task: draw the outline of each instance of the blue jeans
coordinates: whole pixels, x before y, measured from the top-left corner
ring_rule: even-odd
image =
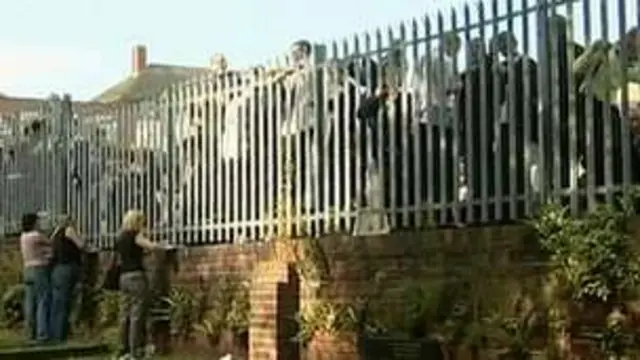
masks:
[[[29,332],[29,336],[34,340],[46,341],[50,338],[49,327],[50,297],[51,297],[50,274],[50,266],[31,266],[24,269],[25,296],[24,303],[24,311],[26,326]]]
[[[52,292],[52,297],[50,323],[51,339],[58,341],[64,341],[67,339],[69,330],[69,320],[75,287],[79,277],[80,267],[78,264],[58,264],[53,267],[51,278]]]

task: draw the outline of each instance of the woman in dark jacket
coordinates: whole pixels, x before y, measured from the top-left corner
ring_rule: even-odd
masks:
[[[52,235],[53,245],[53,268],[51,277],[52,291],[52,304],[50,316],[51,336],[52,340],[57,341],[64,341],[67,339],[69,330],[69,319],[75,288],[80,276],[83,252],[86,243],[76,230],[74,222],[70,217],[65,217],[61,223],[54,231]]]

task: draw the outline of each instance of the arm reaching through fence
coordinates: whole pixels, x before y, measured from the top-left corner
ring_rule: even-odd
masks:
[[[79,249],[83,249],[85,246],[85,242],[83,238],[81,237],[73,226],[68,226],[65,230],[65,236],[68,238],[72,240]]]

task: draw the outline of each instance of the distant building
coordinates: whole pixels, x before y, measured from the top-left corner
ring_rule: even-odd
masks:
[[[107,89],[94,98],[93,101],[104,103],[139,101],[157,93],[172,84],[192,78],[212,71],[212,67],[208,66],[200,67],[191,67],[148,62],[148,54],[146,46],[142,45],[135,45],[132,51],[132,66],[130,74],[124,79]]]

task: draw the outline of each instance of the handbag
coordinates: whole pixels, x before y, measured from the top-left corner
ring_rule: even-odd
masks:
[[[111,291],[115,291],[119,290],[119,283],[121,271],[121,267],[118,254],[115,250],[112,256],[108,263],[102,287],[105,290]]]

